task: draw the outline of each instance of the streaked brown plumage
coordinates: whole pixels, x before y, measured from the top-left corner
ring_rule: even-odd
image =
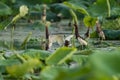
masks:
[[[99,37],[101,40],[105,40],[105,35],[100,26],[100,25],[99,21],[96,21],[96,32],[97,32]]]

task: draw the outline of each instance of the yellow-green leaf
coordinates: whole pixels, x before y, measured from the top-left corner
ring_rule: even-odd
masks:
[[[37,67],[40,63],[38,59],[31,59],[26,62],[22,64],[16,64],[11,66],[7,66],[6,69],[9,74],[14,77],[20,77],[24,75],[28,72],[30,72],[33,68]]]
[[[76,50],[76,48],[74,48],[62,47],[58,49],[51,55],[46,59],[46,63],[49,65],[60,64],[64,63],[65,61],[73,55]]]
[[[74,5],[73,4],[68,2],[64,2],[65,5],[70,8],[79,12],[80,13],[81,13],[85,15],[89,15],[89,14],[86,9],[82,8],[82,7]]]
[[[85,17],[83,21],[86,27],[94,27],[94,26],[96,23],[97,18],[96,17],[86,16]]]

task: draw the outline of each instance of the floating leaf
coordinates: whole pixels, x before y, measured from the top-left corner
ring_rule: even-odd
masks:
[[[31,59],[22,64],[18,64],[9,66],[6,67],[7,72],[12,76],[18,78],[16,77],[21,77],[25,75],[26,73],[31,71],[33,68],[37,67],[40,63],[38,59]]]
[[[61,71],[59,71],[59,75],[57,76],[56,76],[55,80],[95,80],[93,78],[91,79],[87,78],[90,77],[86,75],[89,75],[90,69],[84,66],[84,67],[79,68],[81,67],[76,67],[72,69],[67,69],[69,70],[65,69],[61,69]]]
[[[120,48],[116,48],[118,49],[108,50],[100,50],[96,51],[93,55],[90,56],[90,60],[92,65],[92,69],[93,67],[94,71],[98,71],[96,72],[101,73],[99,72],[104,73],[111,75],[115,75],[120,73],[120,63],[119,65],[120,60],[120,56],[119,51],[120,53]]]
[[[32,58],[42,59],[43,60],[48,57],[51,53],[47,51],[41,50],[29,49],[27,50],[26,50],[20,55],[25,56],[30,56]]]
[[[42,70],[40,76],[41,74],[41,79],[44,80],[55,80],[55,77],[58,76],[60,70],[60,66],[59,68],[57,67],[52,67],[48,66],[46,67]]]
[[[76,50],[75,55],[89,55],[93,53],[93,50],[89,49],[85,49],[87,50],[83,50],[77,51]]]
[[[0,60],[0,72],[6,72],[6,71],[5,67],[8,66],[16,64],[20,64],[20,61],[16,59],[8,59],[6,60]]]
[[[72,57],[73,61],[77,62],[79,64],[84,64],[87,60],[88,56],[86,55],[75,55],[73,56]]]
[[[62,47],[58,49],[51,55],[46,59],[46,64],[51,65],[57,64],[61,64],[65,62],[65,60],[66,60],[72,56],[76,50],[75,48]]]
[[[15,59],[8,59],[6,60],[0,60],[0,66],[6,66],[15,64],[19,64],[21,62],[19,60]]]
[[[70,18],[69,8],[65,5],[61,3],[55,3],[51,5],[50,4],[50,8],[53,13],[57,13],[55,15],[57,16],[57,14],[61,13],[62,15],[62,17],[66,18]],[[60,20],[56,17],[57,18],[54,18],[54,17],[53,15],[53,19],[55,19],[57,19],[54,21],[56,21]],[[49,14],[48,16],[50,16]]]
[[[41,79],[44,80],[83,80],[83,79],[85,80],[89,80],[87,79],[86,78],[85,74],[86,75],[87,74],[91,71],[87,68],[85,66],[84,68],[76,67],[72,69],[66,67],[65,69],[65,67],[53,66],[52,67],[48,66],[44,68],[41,72]],[[85,76],[85,79],[84,79],[84,76]]]

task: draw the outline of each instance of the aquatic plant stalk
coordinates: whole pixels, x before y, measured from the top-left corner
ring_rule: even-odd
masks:
[[[75,31],[75,35],[76,39],[77,39],[79,35],[78,26],[75,20],[74,25]]]
[[[46,50],[50,49],[49,48],[49,35],[48,26],[46,24],[45,29],[45,33],[46,31],[45,35],[46,39],[46,43],[45,46],[46,44],[45,49]]]
[[[29,33],[26,37],[22,43],[20,47],[21,49],[25,48],[26,45],[32,34],[32,32],[29,32]]]
[[[74,36],[72,38],[72,46],[75,47],[75,36]],[[75,32],[75,29],[73,27],[72,34],[74,35]]]
[[[42,11],[41,19],[45,24],[46,18],[46,7],[47,7],[44,3]]]
[[[108,17],[110,17],[111,13],[110,1],[111,0],[106,0],[108,9]]]
[[[13,49],[14,41],[14,37],[13,39],[14,35],[14,29],[15,25],[13,23],[13,26],[11,30],[11,38],[10,49],[13,50],[14,48]]]
[[[71,13],[73,23],[75,35],[76,39],[77,39],[79,35],[78,28],[78,21],[77,16],[73,10],[71,8],[70,11],[70,15]]]
[[[85,38],[89,38],[90,36],[90,32],[89,34],[90,30],[90,27],[88,27],[87,32],[85,34]]]

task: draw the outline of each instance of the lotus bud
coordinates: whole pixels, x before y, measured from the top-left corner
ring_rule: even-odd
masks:
[[[15,22],[22,17],[23,17],[28,13],[28,9],[27,6],[24,5],[20,6],[20,7],[19,11],[21,12],[14,17],[13,18],[11,23],[14,23]]]
[[[22,5],[21,7],[20,5],[19,13],[20,14],[18,14],[14,17],[13,17],[12,21],[3,29],[7,29],[7,26],[12,23],[14,23],[19,19],[22,17],[24,17],[28,12],[28,7],[26,5]]]
[[[23,17],[28,13],[28,7],[26,5],[22,5],[21,7],[20,5],[19,13],[20,11],[20,16]]]

